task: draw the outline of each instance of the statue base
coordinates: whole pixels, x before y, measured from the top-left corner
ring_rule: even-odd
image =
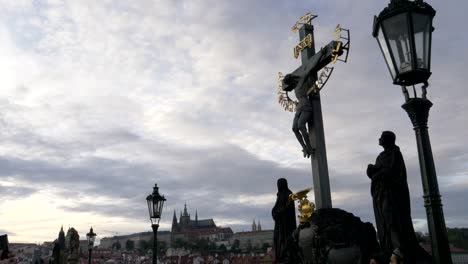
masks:
[[[334,208],[324,208],[316,211],[307,222],[301,223],[294,233],[293,238],[288,246],[288,259],[287,263],[308,263],[312,264],[333,263],[369,263],[371,255],[379,253],[380,249],[379,245],[377,241],[375,229],[371,223],[364,223],[357,217],[352,214],[340,209]]]

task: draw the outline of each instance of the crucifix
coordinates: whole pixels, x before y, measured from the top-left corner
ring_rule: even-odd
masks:
[[[291,73],[284,76],[280,73],[278,83],[278,87],[279,101],[287,111],[295,112],[292,129],[302,148],[303,157],[311,159],[313,183],[315,198],[315,203],[318,209],[323,208],[331,208],[332,206],[325,141],[320,96],[320,91],[325,85],[332,73],[334,68],[327,65],[339,61],[346,62],[349,50],[349,30],[343,29],[338,25],[335,31],[337,38],[321,49],[317,52],[315,51],[313,19],[318,17],[307,12],[293,27],[294,32],[299,31],[300,41],[298,45],[294,48],[294,56],[297,58],[301,56],[302,65]],[[293,101],[287,94],[294,90],[297,101]],[[348,35],[344,37],[340,33],[344,30]],[[344,59],[338,59],[342,54],[346,54]],[[317,71],[321,71],[320,76]]]

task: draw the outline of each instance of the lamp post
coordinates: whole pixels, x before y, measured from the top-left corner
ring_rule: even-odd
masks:
[[[415,130],[423,188],[424,198],[432,249],[433,263],[452,263],[442,205],[427,126],[429,111],[432,104],[426,97],[429,78],[431,74],[430,68],[431,64],[431,45],[433,28],[432,21],[436,12],[430,5],[420,0],[392,0],[389,4],[374,20],[373,35],[376,39],[384,56],[394,84],[401,86],[406,101],[401,107],[407,112]],[[419,98],[414,85],[423,83],[421,88],[422,92]],[[408,91],[408,86],[412,86],[413,96]]]
[[[97,234],[93,232],[93,228],[91,226],[89,233],[86,234],[88,242],[88,249],[89,253],[88,260],[88,264],[91,264],[92,249],[94,245],[95,238],[97,235]]]
[[[153,264],[157,264],[157,232],[159,225],[159,223],[161,216],[164,202],[166,201],[165,197],[160,195],[158,190],[159,190],[157,184],[154,185],[152,194],[148,195],[146,199],[147,201],[150,218],[152,226],[154,239],[153,248]]]

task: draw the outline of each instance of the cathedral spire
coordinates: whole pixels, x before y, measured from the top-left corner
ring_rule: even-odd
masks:
[[[174,209],[173,220],[172,222],[174,223],[172,224],[177,223],[176,211]]]
[[[184,214],[182,215],[187,216],[188,216],[187,207],[185,202],[184,207]]]
[[[63,224],[61,227],[61,229],[59,233],[58,239],[59,247],[61,250],[65,250],[65,236],[63,228]]]
[[[252,231],[257,231],[257,226],[254,218],[253,220],[252,227]]]
[[[262,228],[259,220],[257,226],[257,231],[262,231]]]
[[[172,223],[172,227],[171,228],[172,232],[174,232],[177,226],[177,222],[176,211],[174,210]]]
[[[196,210],[195,221],[198,222],[198,217],[197,208]]]

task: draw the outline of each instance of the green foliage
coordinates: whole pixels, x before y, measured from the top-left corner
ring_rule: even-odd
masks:
[[[270,246],[270,244],[268,243],[263,243],[262,247],[262,251],[264,252],[268,251],[267,250]]]
[[[468,228],[447,228],[447,232],[449,243],[450,244],[456,247],[468,250]],[[418,242],[425,244],[430,244],[430,238],[429,234],[423,234],[420,232],[416,232],[416,235]]]
[[[224,252],[222,253],[227,252],[227,249],[225,245],[223,244],[221,244],[218,249],[220,250],[218,251]]]
[[[114,243],[113,242],[112,248],[115,249],[120,250],[121,249],[121,245],[119,241],[118,241]]]
[[[125,244],[125,249],[128,250],[133,250],[135,247],[135,242],[131,240],[127,240]]]
[[[186,241],[180,238],[177,238],[174,243],[174,247],[177,248],[187,248],[188,244]]]
[[[234,239],[233,245],[231,247],[231,252],[234,253],[240,253],[241,249],[240,251],[240,242],[237,238],[235,241]]]
[[[201,239],[197,239],[192,242],[191,246],[193,250],[200,252],[205,252],[209,250],[209,243],[206,239],[202,238]]]
[[[158,245],[157,245],[159,254],[165,253],[167,249],[167,245],[165,241],[158,241]]]
[[[463,248],[463,249],[468,250],[468,228],[447,228],[448,239],[450,244],[456,247]]]
[[[144,240],[140,240],[139,242],[138,240],[138,246],[143,252],[147,252],[151,247],[150,248],[150,243],[148,241]]]
[[[248,239],[247,242],[247,248],[246,248],[248,252],[252,252],[253,248],[252,243],[250,239]]]

